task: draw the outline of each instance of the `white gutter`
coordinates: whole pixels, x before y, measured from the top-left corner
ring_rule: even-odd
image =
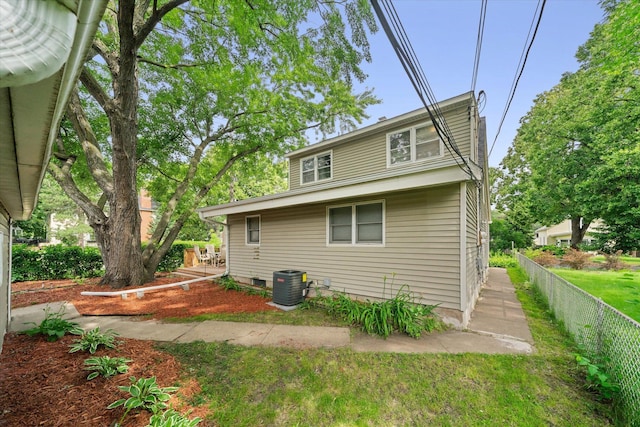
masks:
[[[43,167],[40,172],[40,179],[36,194],[38,194],[47,169],[46,165],[49,161],[53,144],[57,137],[59,126],[66,109],[69,98],[75,86],[100,23],[109,0],[79,0],[76,13],[77,19],[77,25],[75,31],[74,41],[66,63],[58,95],[58,99],[52,116],[51,127],[44,157]],[[37,205],[37,197],[33,205]]]
[[[189,284],[206,280],[211,280],[222,277],[224,274],[218,274],[216,275],[203,277],[170,284],[161,285],[116,291],[108,292],[95,292],[89,291],[81,292],[81,295],[86,296],[104,296],[109,297],[116,296],[120,296],[124,299],[126,299],[128,294],[135,293],[138,298],[142,298],[145,292],[153,290],[157,290],[180,286],[185,290],[189,289]]]

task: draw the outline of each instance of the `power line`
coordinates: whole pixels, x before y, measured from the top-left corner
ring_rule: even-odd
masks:
[[[479,23],[478,26],[478,31],[474,61],[474,65],[472,75],[471,91],[475,94],[475,90],[480,60],[483,37],[484,29],[487,7],[487,0],[482,0]]]
[[[498,138],[503,124],[515,94],[516,88],[523,73],[526,62],[536,36],[541,20],[546,2],[546,0],[539,0],[534,14],[525,45],[522,52],[514,80],[511,87],[510,93],[501,118],[495,138],[489,151],[489,156],[490,156]],[[535,23],[535,29],[534,26],[534,21]]]
[[[451,131],[437,102],[409,39],[393,5],[387,0],[380,1],[390,18],[392,29],[380,5],[378,0],[370,0],[385,32],[417,93],[426,109],[437,133],[457,165],[475,181],[479,182],[468,163],[456,145]]]

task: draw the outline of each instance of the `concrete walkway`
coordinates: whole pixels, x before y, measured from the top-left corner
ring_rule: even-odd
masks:
[[[442,353],[529,354],[533,352],[533,340],[520,304],[515,295],[515,291],[504,269],[490,268],[488,284],[482,290],[468,329],[464,331],[453,330],[425,335],[418,340],[397,333],[386,339],[358,332],[351,335],[350,328],[281,325],[216,321],[208,321],[189,323],[165,323],[157,321],[146,321],[124,316],[81,316],[72,304],[66,304],[66,318],[78,323],[85,329],[99,327],[104,330],[113,328],[121,337],[182,343],[200,340],[207,342],[225,342],[238,345],[284,346],[298,348],[335,348],[348,347],[359,352]],[[43,309],[47,305],[36,305],[13,310],[9,331],[20,331],[32,327],[27,322],[39,323],[44,317]],[[52,311],[59,308],[60,304],[50,304]]]

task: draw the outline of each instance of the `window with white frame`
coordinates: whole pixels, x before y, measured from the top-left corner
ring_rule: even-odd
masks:
[[[328,179],[332,178],[332,152],[325,152],[313,156],[301,159],[300,163],[301,167],[301,183],[306,184]]]
[[[377,201],[330,207],[327,208],[327,240],[329,245],[336,244],[365,245],[369,244],[376,245],[380,245],[384,243],[384,201]]]
[[[260,245],[260,215],[254,216],[246,216],[246,245]]]
[[[430,124],[428,125],[421,125],[387,134],[387,144],[388,166],[392,166],[398,164],[414,162],[443,156],[443,146],[434,126]]]

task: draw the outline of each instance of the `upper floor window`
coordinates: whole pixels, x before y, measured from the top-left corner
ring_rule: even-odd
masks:
[[[305,184],[332,178],[332,152],[325,152],[313,156],[301,159],[300,163],[301,165],[301,183]]]
[[[255,216],[246,216],[246,245],[260,245],[260,216],[259,215]]]
[[[387,134],[388,166],[404,163],[408,163],[443,156],[443,151],[442,143],[439,138],[435,128],[432,124],[418,126]]]

